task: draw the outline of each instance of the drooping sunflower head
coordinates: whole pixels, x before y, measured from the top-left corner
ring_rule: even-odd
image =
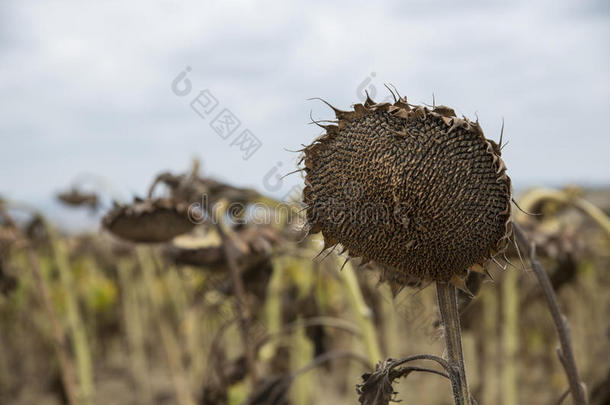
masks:
[[[364,261],[373,260],[384,268],[385,278],[402,285],[416,281],[459,281],[469,269],[481,269],[493,255],[504,250],[510,234],[511,183],[500,155],[500,146],[485,137],[478,123],[456,117],[454,110],[444,105],[430,108],[408,104],[406,98],[400,98],[394,103],[376,103],[368,97],[364,104],[356,104],[351,112],[334,109],[337,120],[331,125],[323,125],[325,133],[304,149],[302,160],[306,174],[303,196],[310,233],[322,232],[326,248],[340,243],[351,257],[362,257]]]
[[[176,204],[172,199],[142,200],[137,199],[132,205],[117,205],[102,218],[102,226],[116,236],[128,241],[146,243],[157,243],[166,242],[177,236],[191,231],[196,226],[189,216],[188,206],[184,203]]]

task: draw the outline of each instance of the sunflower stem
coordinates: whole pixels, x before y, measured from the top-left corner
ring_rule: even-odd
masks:
[[[444,327],[444,331],[447,355],[454,399],[456,405],[471,405],[471,400],[466,378],[461,339],[461,332],[457,302],[457,296],[456,289],[452,284],[444,282],[436,282],[438,302],[442,321]]]
[[[560,310],[556,295],[549,277],[537,258],[535,250],[535,246],[528,238],[521,227],[517,223],[513,223],[513,228],[518,245],[526,252],[532,265],[533,271],[539,283],[552,316],[559,339],[560,349],[558,349],[558,354],[567,376],[574,404],[579,405],[584,405],[588,404],[588,400],[586,390],[584,385],[581,381],[576,363],[572,342],[570,328],[566,318]]]
[[[340,274],[349,299],[350,305],[354,310],[356,314],[356,320],[360,330],[370,364],[374,365],[383,359],[380,348],[376,330],[373,320],[373,315],[372,311],[367,305],[364,299],[355,271],[349,262],[347,266]]]
[[[164,298],[162,293],[156,284],[157,271],[156,264],[153,258],[153,253],[152,248],[145,250],[145,246],[140,246],[136,248],[136,255],[143,277],[143,282],[148,294],[148,298],[151,305],[153,322],[158,326],[161,339],[161,343],[165,354],[171,380],[176,396],[176,403],[180,405],[195,405],[195,400],[190,389],[186,375],[186,371],[182,362],[182,347],[169,321],[165,316],[163,309],[164,303]]]
[[[85,323],[79,305],[79,299],[76,288],[76,283],[73,270],[70,264],[66,245],[57,232],[47,221],[43,222],[51,244],[52,255],[60,276],[60,284],[65,295],[66,303],[66,310],[68,329],[72,341],[76,364],[76,368],[79,385],[79,403],[90,405],[94,404],[94,380],[92,354],[87,336]]]

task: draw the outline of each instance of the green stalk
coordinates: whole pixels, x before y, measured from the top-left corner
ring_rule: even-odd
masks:
[[[389,288],[384,288],[382,291],[381,287],[379,293],[383,295],[381,300],[382,318],[382,353],[391,353],[392,348],[401,347],[405,342],[401,339],[398,327],[400,323],[395,304],[394,296]],[[407,353],[410,349],[410,347],[405,347]]]
[[[165,352],[173,384],[177,399],[178,405],[195,405],[195,401],[190,390],[182,361],[182,356],[181,349],[178,343],[175,335],[169,323],[162,313],[163,298],[159,292],[155,287],[155,264],[152,258],[152,252],[145,251],[143,246],[136,249],[142,273],[144,277],[144,283],[148,292],[150,301],[152,305],[152,319],[158,325],[163,348]]]
[[[281,298],[282,290],[285,280],[286,259],[281,257],[273,259],[273,268],[271,277],[269,283],[266,300],[264,306],[266,322],[267,334],[274,335],[280,332],[282,321],[282,305]],[[262,361],[270,359],[275,355],[278,343],[273,341],[263,346],[259,354]]]
[[[173,266],[169,266],[164,277],[171,300],[174,307],[175,313],[181,316],[187,312],[188,308],[188,299],[183,280],[177,268]]]
[[[59,364],[63,386],[66,394],[68,405],[77,405],[77,390],[74,383],[73,374],[74,374],[72,360],[65,346],[65,333],[60,323],[51,299],[51,294],[47,285],[47,281],[42,273],[39,258],[27,239],[10,215],[7,210],[4,201],[0,200],[0,215],[6,222],[9,227],[15,230],[20,239],[26,242],[25,247],[28,263],[31,269],[46,313],[51,323],[53,336],[53,345]]]
[[[502,405],[514,405],[518,404],[517,372],[517,366],[516,359],[518,347],[518,302],[517,281],[518,275],[516,271],[508,271],[505,274],[502,284],[502,298],[503,320],[502,336],[503,354],[502,399]]]
[[[27,246],[27,256],[45,310],[51,322],[53,337],[53,344],[55,352],[59,362],[63,386],[67,397],[67,401],[69,405],[78,405],[77,397],[78,397],[74,379],[74,366],[65,346],[65,333],[60,323],[51,299],[51,295],[45,279],[40,268],[40,263],[38,257],[31,246]]]
[[[371,309],[366,305],[357,279],[353,267],[349,261],[340,273],[341,278],[351,306],[354,310],[356,314],[356,321],[362,334],[368,358],[371,365],[375,365],[382,360],[381,351],[372,318],[373,315]]]
[[[498,402],[496,384],[497,378],[497,364],[495,360],[497,351],[497,343],[498,302],[496,289],[483,288],[480,298],[483,313],[482,322],[482,333],[479,335],[485,338],[481,339],[482,349],[482,364],[480,376],[480,380],[482,385],[481,396],[481,400],[483,404],[490,404]]]
[[[313,357],[313,345],[306,336],[305,332],[305,328],[297,328],[291,339],[291,349],[290,361],[292,370],[297,370],[309,364]],[[292,385],[290,395],[295,405],[307,405],[312,403],[311,398],[312,400],[312,376],[308,375],[295,380]]]
[[[161,277],[164,281],[169,297],[171,303],[179,325],[190,322],[189,316],[190,314],[188,302],[188,296],[185,285],[178,268],[167,263],[160,255],[156,254],[151,250],[151,254],[155,254],[152,258]],[[191,359],[195,359],[201,342],[191,342],[192,339],[188,335],[195,332],[188,328],[181,328],[173,334],[180,340],[185,342],[184,351]],[[189,369],[183,366],[185,375],[189,382],[192,382],[199,385],[199,381],[193,379]],[[192,361],[191,367],[195,366]],[[197,312],[193,315],[197,316]]]
[[[457,302],[457,294],[456,289],[452,284],[444,282],[436,282],[438,301],[442,322],[444,326],[444,331],[447,355],[454,398],[456,405],[471,405],[471,400],[466,377],[461,339],[461,332]]]
[[[86,334],[85,326],[79,310],[77,294],[73,275],[68,258],[65,245],[56,232],[49,224],[45,222],[45,226],[51,243],[54,259],[60,275],[60,282],[66,298],[66,309],[70,333],[74,347],[79,385],[80,385],[80,402],[86,405],[90,405],[94,404],[94,382],[92,361],[92,357]]]
[[[138,402],[143,405],[152,403],[152,399],[148,371],[148,367],[145,349],[144,328],[138,300],[137,287],[138,283],[133,273],[134,269],[126,259],[120,259],[118,263],[118,270],[119,280],[121,287],[124,321],[130,352],[130,364],[133,377],[137,388],[138,396]]]

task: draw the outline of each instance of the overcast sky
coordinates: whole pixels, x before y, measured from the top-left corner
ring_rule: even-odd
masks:
[[[297,156],[284,149],[297,149],[320,134],[319,128],[307,124],[311,109],[315,118],[331,118],[331,111],[309,97],[323,97],[342,109],[361,101],[365,87],[380,100],[388,95],[382,83],[392,83],[414,103],[435,103],[453,106],[458,113],[474,118],[476,113],[488,138],[498,139],[503,117],[508,144],[503,153],[515,187],[571,183],[610,184],[610,45],[610,8],[607,1],[532,1],[459,3],[455,2],[304,2],[162,1],[4,1],[0,6],[0,195],[45,206],[54,192],[89,173],[103,177],[106,189],[125,198],[143,192],[159,170],[186,171],[193,157],[202,158],[204,173],[280,197],[302,181],[295,175],[277,183],[271,170],[278,165],[280,173],[293,170]],[[242,123],[226,140],[210,127],[212,120],[226,108]],[[199,116],[189,105],[204,89],[219,103],[209,115]],[[245,128],[262,143],[247,161],[237,139]],[[172,90],[172,82],[187,66],[191,92],[181,97]],[[185,90],[183,80],[177,90]]]

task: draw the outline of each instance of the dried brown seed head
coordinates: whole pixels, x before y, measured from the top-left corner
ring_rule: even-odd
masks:
[[[57,198],[63,203],[67,205],[75,207],[82,206],[87,206],[92,209],[97,209],[99,201],[98,196],[94,193],[83,192],[76,189],[71,189],[68,191],[57,194]]]
[[[510,232],[511,184],[497,144],[485,138],[478,123],[456,117],[452,108],[441,106],[432,109],[408,104],[405,97],[392,104],[376,104],[369,98],[364,105],[356,104],[353,111],[334,110],[338,120],[337,125],[325,125],[325,133],[304,150],[305,187],[303,193],[311,233],[322,231],[326,248],[341,243],[352,255],[375,261],[384,266],[386,278],[404,285],[415,279],[448,281],[463,276],[472,265],[485,263],[491,255],[504,249]]]
[[[188,207],[184,204],[176,204],[171,200],[165,199],[152,200],[139,200],[128,206],[121,205],[117,206],[102,219],[103,226],[115,235],[123,239],[135,242],[147,242],[151,243],[168,241],[178,235],[191,231],[195,225],[188,217]]]
[[[211,178],[203,178],[193,174],[181,174],[177,175],[167,172],[158,175],[150,187],[148,195],[150,199],[158,184],[163,184],[169,188],[169,195],[174,201],[184,203],[190,203],[201,202],[205,198],[212,205],[222,199],[226,199],[231,202],[246,204],[260,196],[256,191],[249,189],[238,188]]]
[[[270,226],[259,226],[251,225],[234,230],[228,235],[235,249],[237,263],[245,270],[270,259],[273,246],[280,242],[279,232]],[[220,237],[215,238],[199,239],[198,243],[190,240],[184,243],[181,237],[173,241],[173,245],[166,251],[170,260],[177,264],[183,264],[206,267],[212,270],[226,268],[225,254]]]

